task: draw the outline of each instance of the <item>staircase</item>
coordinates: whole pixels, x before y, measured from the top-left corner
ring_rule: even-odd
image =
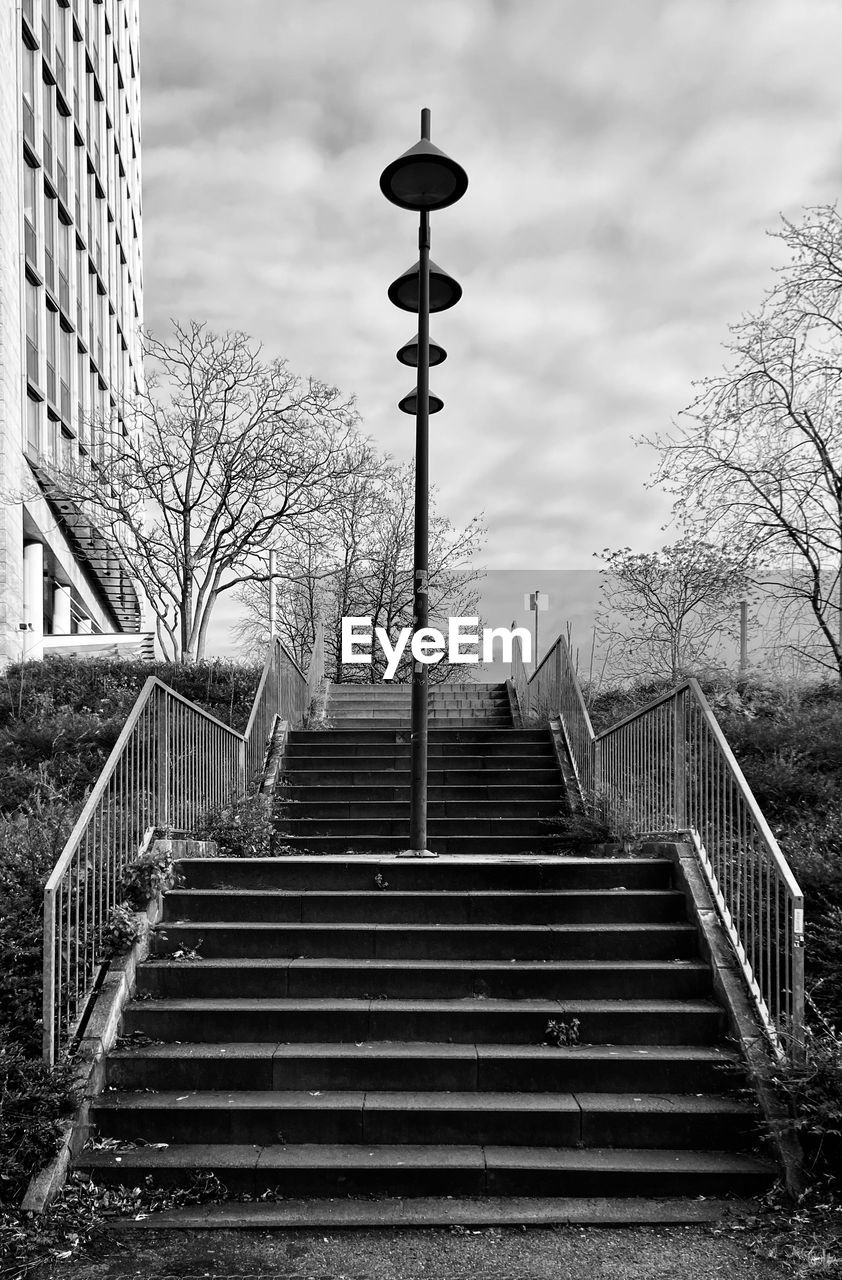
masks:
[[[431,689],[428,761],[428,831],[430,848],[441,854],[551,852],[566,842],[563,831],[551,824],[566,807],[560,768],[549,728],[514,728],[505,685],[448,685]],[[410,787],[410,691],[407,686],[329,685],[324,728],[292,731],[286,748],[284,784],[278,820],[278,845],[295,852],[399,851],[407,846]]]
[[[168,893],[150,960],[138,968],[136,998],[125,1008],[123,1046],[107,1058],[107,1089],[95,1100],[91,1115],[100,1135],[124,1144],[85,1151],[80,1163],[104,1183],[181,1183],[195,1171],[214,1172],[233,1194],[294,1196],[587,1197],[755,1195],[769,1186],[777,1170],[757,1154],[757,1108],[736,1053],[724,1039],[725,1024],[670,860],[656,856],[596,856],[593,848],[567,846],[564,857],[547,853],[547,828],[537,817],[563,808],[558,764],[548,734],[514,729],[500,690],[455,690],[435,693],[431,743],[431,845],[443,854],[433,861],[396,857],[406,838],[408,752],[405,696],[391,692],[360,699],[357,690],[331,691],[328,729],[292,734],[285,776],[296,814],[279,838],[296,852],[272,859],[196,858],[181,863],[185,883]]]

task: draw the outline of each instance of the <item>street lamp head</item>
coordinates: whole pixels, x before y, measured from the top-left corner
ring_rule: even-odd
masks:
[[[457,303],[462,295],[462,289],[458,282],[431,261],[429,265],[430,281],[430,312],[436,312],[448,309]],[[419,312],[419,262],[416,262],[391,284],[388,289],[388,295],[393,304],[406,311]]]
[[[398,361],[412,367],[417,367],[419,350],[418,333],[412,339],[403,346],[396,354]],[[442,364],[447,357],[446,350],[430,339],[429,346],[429,366]]]
[[[414,416],[417,414],[418,404],[418,389],[417,386],[399,401],[398,407],[405,413]],[[439,412],[444,406],[444,402],[438,397],[432,394],[428,394],[428,412],[431,414]]]
[[[468,179],[464,169],[426,138],[422,139],[386,167],[380,177],[380,188],[387,199],[404,209],[419,211],[433,211],[447,207],[460,199],[467,189]]]

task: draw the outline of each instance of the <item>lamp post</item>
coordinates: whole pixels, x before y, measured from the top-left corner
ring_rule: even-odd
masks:
[[[379,184],[385,197],[399,207],[419,213],[419,260],[392,283],[387,294],[396,307],[418,313],[418,332],[396,355],[400,362],[417,368],[417,387],[398,403],[402,411],[416,416],[413,593],[413,637],[428,626],[429,413],[441,410],[443,402],[429,393],[429,367],[447,358],[444,349],[430,342],[429,313],[449,308],[459,300],[462,291],[458,283],[430,261],[430,213],[456,202],[464,193],[469,182],[463,168],[430,142],[430,109],[421,109],[421,140],[383,170]],[[427,856],[427,803],[428,679],[427,664],[412,656],[412,693],[410,854]]]

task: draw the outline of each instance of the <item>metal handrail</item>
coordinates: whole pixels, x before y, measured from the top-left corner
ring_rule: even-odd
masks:
[[[316,626],[313,646],[308,667],[307,678],[308,704],[311,709],[319,696],[325,675],[325,628],[321,619]]]
[[[803,894],[698,682],[693,678],[595,736],[566,643],[561,637],[528,682],[519,702],[525,713],[548,719],[558,714],[586,807],[616,826],[635,832],[689,832],[696,854],[744,975],[760,1019],[775,1050],[797,1060],[803,1055],[805,1006]],[[520,675],[513,660],[512,679]]]
[[[147,679],[44,888],[43,1051],[48,1064],[67,1045],[84,1015],[100,973],[103,929],[109,912],[121,898],[121,877],[151,828],[190,831],[205,811],[229,804],[260,771],[278,718],[297,726],[304,723],[309,704],[307,677],[277,639],[270,642],[245,734],[239,733],[152,676]]]
[[[688,830],[721,917],[728,932],[759,1015],[775,1048],[797,1058],[803,1050],[804,1006],[804,897],[799,885],[748,784],[698,681],[692,679],[596,737],[597,786],[606,814],[639,830]]]
[[[512,651],[511,678],[520,712],[524,720],[528,719],[530,715],[529,696],[529,677],[522,656],[522,645],[520,636],[516,634],[516,624],[512,621],[513,642]]]
[[[273,735],[276,719],[285,720],[294,725],[305,723],[310,703],[309,680],[296,661],[277,637],[273,637],[270,642],[245,734],[244,770],[247,783],[252,784],[262,772]]]
[[[530,715],[545,719],[558,715],[579,789],[583,805],[588,808],[592,807],[594,788],[594,732],[581,691],[569,647],[564,636],[559,636],[529,681],[528,691]]]
[[[121,874],[136,855],[150,827],[190,828],[203,810],[229,801],[241,786],[243,736],[156,679],[149,676],[79,816],[44,889],[43,1018],[44,1058],[51,1064],[83,1013],[100,968],[102,933],[109,911],[119,901]]]

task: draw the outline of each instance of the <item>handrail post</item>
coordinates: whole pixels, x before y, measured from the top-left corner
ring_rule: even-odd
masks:
[[[169,757],[169,699],[165,691],[158,689],[157,744],[157,825],[167,829],[169,825],[170,814],[169,797],[170,780]]]
[[[803,897],[793,901],[792,995],[792,1010],[790,1034],[790,1058],[794,1065],[803,1065],[806,1060],[805,1028],[806,1020],[805,997],[805,954]]]
[[[593,756],[593,803],[594,817],[606,817],[607,815],[604,811],[606,807],[606,801],[604,793],[603,770],[603,742],[598,738],[592,742]]]
[[[673,713],[674,750],[673,755],[673,789],[675,824],[678,830],[686,829],[687,823],[686,788],[687,779],[686,768],[686,712],[684,691],[680,691],[675,694]]]
[[[238,744],[238,790],[241,795],[245,795],[246,791],[246,741],[244,737]]]
[[[44,943],[42,960],[43,964],[42,1009],[43,1037],[43,1056],[47,1065],[51,1067],[55,1063],[56,1048],[55,1019],[56,1015],[55,998],[55,895],[48,889],[44,891]]]

